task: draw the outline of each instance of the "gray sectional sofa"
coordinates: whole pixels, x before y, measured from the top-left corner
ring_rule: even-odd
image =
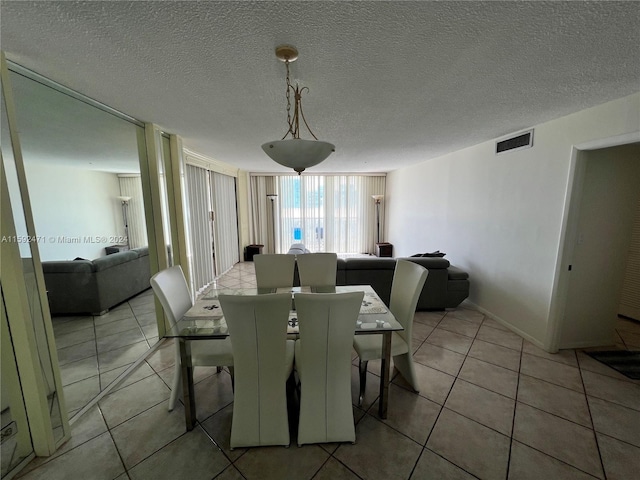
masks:
[[[416,307],[417,310],[441,310],[447,308],[456,308],[469,294],[469,284],[468,274],[457,267],[451,266],[449,261],[440,257],[407,257],[402,259],[417,263],[428,269],[429,273]],[[357,285],[366,284],[371,285],[383,301],[388,305],[396,262],[396,258],[363,257],[337,258],[336,285]],[[298,255],[310,252],[300,244],[294,244],[288,253]],[[299,276],[296,268],[294,275],[294,285],[299,286]]]
[[[101,315],[116,305],[150,288],[150,267],[148,247],[143,247],[109,255],[92,260],[48,261],[42,262],[44,277],[47,290],[51,314],[86,314]]]
[[[456,308],[469,294],[469,285],[468,274],[460,269],[450,265],[449,261],[443,258],[423,257],[408,257],[401,259],[417,263],[428,269],[429,273],[416,307],[417,310],[441,310],[447,308]],[[397,258],[364,257],[360,258],[352,258],[338,259],[336,283],[340,285],[349,285],[370,284],[383,301],[388,305],[395,266]]]

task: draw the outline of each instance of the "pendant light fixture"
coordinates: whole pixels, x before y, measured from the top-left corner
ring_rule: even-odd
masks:
[[[336,149],[333,144],[318,140],[311,130],[302,111],[301,97],[303,92],[309,88],[305,87],[300,88],[298,84],[294,87],[290,81],[289,64],[298,59],[298,50],[292,45],[280,45],[275,49],[276,57],[285,63],[286,69],[286,84],[287,118],[288,130],[282,139],[265,143],[261,147],[269,157],[281,165],[291,168],[300,174],[307,168],[317,165],[326,159]],[[315,140],[300,139],[300,117],[307,130]],[[291,102],[291,93],[294,97],[293,112]],[[292,138],[287,139],[288,135]]]

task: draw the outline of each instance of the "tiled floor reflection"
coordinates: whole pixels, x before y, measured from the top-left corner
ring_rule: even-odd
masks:
[[[132,299],[117,306],[101,316],[57,316],[52,319],[67,409],[70,418],[81,409],[101,391],[144,354],[158,341],[158,336],[153,293],[148,289]]]
[[[640,381],[631,380],[578,351],[568,350],[549,355],[478,312],[462,308],[445,312],[418,312],[415,317],[413,342],[420,393],[415,395],[398,375],[391,386],[388,418],[382,422],[377,416],[377,365],[372,361],[363,410],[354,405],[357,444],[308,445],[298,449],[292,431],[292,446],[229,450],[229,441],[233,401],[228,371],[217,373],[214,367],[196,367],[197,427],[186,433],[182,403],[171,413],[167,409],[174,354],[171,342],[160,347],[128,378],[73,426],[73,438],[52,457],[34,460],[23,473],[25,479],[184,479],[455,479],[632,479],[640,469]],[[99,371],[110,349],[102,352],[94,341],[95,359],[75,352],[92,350],[84,344],[93,340],[79,329],[69,329],[75,349],[68,350],[67,363],[82,362],[83,368]],[[236,287],[256,285],[251,263],[242,263],[218,281],[217,286]],[[640,324],[627,320],[619,320],[620,347],[631,347],[640,335]],[[103,323],[105,336],[117,335],[119,316]],[[353,397],[356,401],[357,366],[353,365]],[[101,343],[123,349],[115,338]],[[67,372],[70,385],[83,381]],[[94,331],[100,324],[87,319]],[[108,358],[115,370],[118,360]]]

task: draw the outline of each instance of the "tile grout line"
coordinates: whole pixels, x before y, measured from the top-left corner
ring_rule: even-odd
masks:
[[[576,350],[574,348],[574,354],[578,363],[579,372],[584,392],[584,397],[588,412],[589,412],[589,418],[591,422],[591,429],[598,453],[601,469],[605,479],[607,477],[605,469],[599,442],[591,410],[591,406],[588,397],[587,391],[582,372],[577,356]]]
[[[517,405],[518,405],[518,398],[520,379],[522,367],[522,363],[524,352],[524,341],[522,341],[521,346],[519,364],[517,375],[516,388],[514,400],[513,414],[512,418],[511,427],[511,432],[509,440],[509,450],[507,460],[507,468],[505,478],[508,479],[511,465],[511,461],[514,441],[515,426]]]

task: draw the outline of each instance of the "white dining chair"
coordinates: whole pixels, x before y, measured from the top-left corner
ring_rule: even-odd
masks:
[[[389,309],[397,321],[402,325],[404,330],[392,333],[391,354],[395,367],[416,392],[418,392],[418,385],[413,364],[412,341],[412,333],[413,319],[417,303],[428,274],[428,270],[414,262],[403,260],[397,260],[393,278],[389,305]],[[382,340],[381,335],[354,335],[353,340],[353,345],[359,357],[359,370],[360,382],[359,405],[362,404],[365,391],[368,361],[382,358]]]
[[[349,292],[330,294],[295,294],[295,302],[299,325],[300,336],[295,345],[295,361],[301,387],[299,424],[297,442],[299,446],[311,443],[340,442],[356,442],[351,392],[351,363],[352,339],[363,298],[365,292]]]
[[[257,288],[270,288],[291,287],[294,281],[295,255],[287,254],[260,254],[254,255],[253,260],[255,269]]]
[[[310,253],[295,256],[297,263],[301,286],[336,286],[337,262],[337,253]]]
[[[291,293],[248,295],[219,295],[220,302],[229,331],[234,355],[234,398],[230,444],[231,448],[273,445],[289,445],[290,441],[286,394],[286,383],[292,372],[294,356],[294,341],[286,339],[288,318],[291,305]]]
[[[160,302],[170,324],[174,324],[183,317],[188,310],[193,306],[192,298],[190,293],[181,266],[174,266],[157,273],[151,277],[150,282],[154,293]],[[222,340],[196,340],[191,342],[191,361],[193,366],[215,366],[219,367],[228,366],[233,377],[233,354],[230,340],[227,338]],[[178,394],[181,390],[181,365],[179,341],[176,337],[174,341],[175,353],[175,367],[170,398],[168,406],[169,411],[173,411]]]

